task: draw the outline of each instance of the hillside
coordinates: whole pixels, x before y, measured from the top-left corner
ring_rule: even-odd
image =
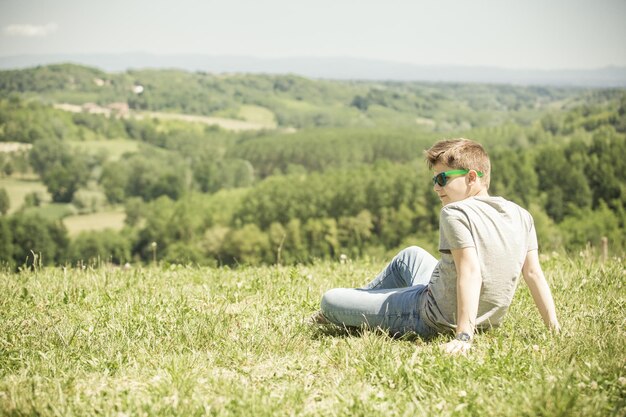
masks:
[[[118,264],[158,261],[174,264],[222,265],[311,263],[318,259],[385,258],[403,246],[416,243],[435,252],[440,204],[432,190],[431,174],[422,161],[422,150],[442,137],[470,137],[483,143],[490,152],[493,172],[490,191],[526,206],[534,216],[542,251],[575,252],[585,248],[599,248],[602,238],[608,238],[610,253],[621,254],[626,247],[626,90],[618,89],[539,88],[498,85],[331,81],[289,76],[240,74],[218,75],[171,70],[153,70],[113,73],[67,64],[0,73],[0,142],[7,144],[0,156],[0,219],[0,260],[15,269],[42,258],[47,265],[107,261]]]
[[[256,106],[272,113],[278,126],[297,128],[336,126],[402,126],[431,125],[443,129],[502,123],[510,119],[508,112],[514,112],[516,117],[526,122],[541,111],[571,101],[586,90],[569,88],[519,87],[503,85],[471,84],[439,84],[408,82],[366,82],[314,80],[292,75],[215,74],[172,70],[131,70],[121,73],[106,73],[97,69],[67,64],[0,72],[0,94],[18,93],[30,97],[36,97],[50,103],[67,103],[77,105],[93,103],[103,106],[121,102],[127,103],[130,109],[246,119],[246,115],[241,112],[243,106]]]
[[[136,53],[128,54],[102,54],[24,55],[0,57],[0,69],[17,69],[68,62],[95,67],[112,72],[123,72],[130,69],[149,68],[176,68],[187,71],[199,71],[215,73],[284,74],[294,74],[308,78],[342,80],[366,80],[371,81],[390,80],[402,82],[417,82],[478,83],[569,87],[620,88],[626,87],[626,67],[610,67],[589,69],[547,70],[467,66],[429,66],[379,60],[345,57],[313,57],[259,58],[247,56],[216,56],[180,54],[174,55]]]

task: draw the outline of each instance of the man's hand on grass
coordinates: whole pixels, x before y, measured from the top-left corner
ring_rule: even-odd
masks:
[[[471,348],[471,342],[462,341],[460,340],[454,339],[442,345],[441,344],[441,349],[445,352],[451,355],[466,355]]]

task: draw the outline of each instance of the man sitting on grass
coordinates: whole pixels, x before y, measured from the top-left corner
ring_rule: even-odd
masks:
[[[395,336],[410,332],[429,338],[441,333],[454,333],[455,338],[443,346],[447,353],[464,353],[469,351],[476,329],[484,330],[500,325],[511,302],[521,273],[530,289],[534,301],[546,325],[554,331],[559,331],[554,302],[539,261],[537,239],[532,216],[520,206],[501,197],[493,197],[488,194],[490,179],[490,159],[480,143],[465,139],[440,140],[425,152],[429,167],[434,170],[434,189],[442,203],[440,219],[439,261],[420,247],[410,247],[401,251],[365,288],[338,288],[330,290],[323,295],[320,312],[313,316],[313,322],[353,327],[383,328]]]

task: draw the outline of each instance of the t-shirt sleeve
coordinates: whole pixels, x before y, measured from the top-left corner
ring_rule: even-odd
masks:
[[[443,252],[448,252],[453,249],[458,249],[470,247],[475,247],[474,239],[471,230],[471,225],[466,214],[459,210],[454,208],[444,207],[441,212],[440,221],[440,241],[439,250]]]

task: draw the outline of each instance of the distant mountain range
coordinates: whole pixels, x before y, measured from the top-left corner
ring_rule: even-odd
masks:
[[[0,57],[0,69],[16,69],[56,63],[68,62],[96,67],[106,71],[124,71],[128,69],[161,68],[173,68],[191,71],[202,71],[214,73],[245,73],[296,74],[311,78],[349,80],[381,80],[504,84],[585,87],[626,87],[626,67],[609,67],[592,69],[551,70],[511,69],[492,67],[460,66],[427,66],[370,59],[343,57],[302,57],[280,58],[260,58],[241,56],[179,55],[158,55],[143,53],[126,53],[122,54],[71,54],[23,55]]]

